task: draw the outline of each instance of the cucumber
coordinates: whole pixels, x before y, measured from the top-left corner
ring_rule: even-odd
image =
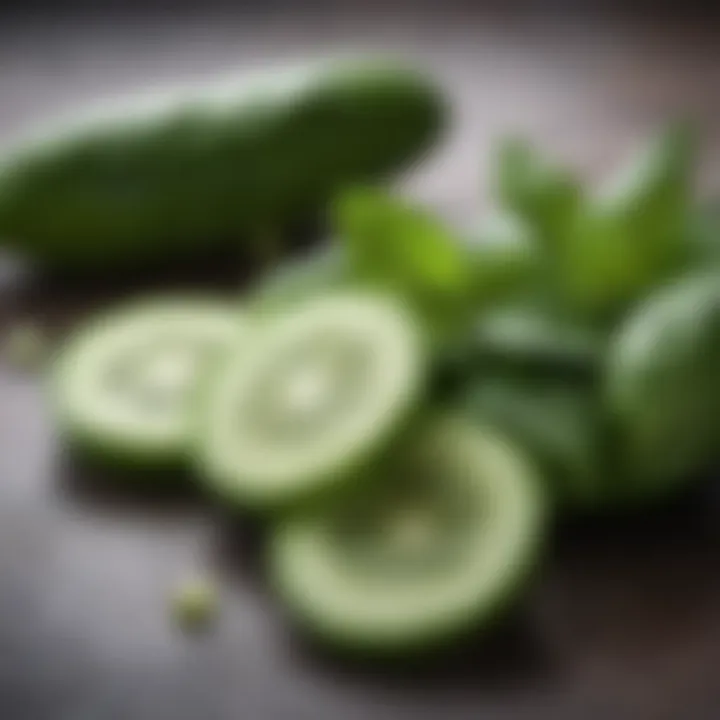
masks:
[[[322,204],[346,184],[381,179],[416,159],[439,134],[446,108],[434,85],[420,74],[390,62],[359,60],[293,67],[211,87],[181,89],[148,102],[132,98],[41,129],[9,149],[0,166],[0,236],[5,243],[40,262],[67,268],[115,268],[118,264],[147,262],[237,236],[265,232],[321,209]]]
[[[269,314],[248,348],[241,343],[238,353],[231,353],[209,391],[198,445],[200,466],[211,487],[229,502],[266,510],[296,502],[340,484],[373,459],[402,426],[421,397],[425,378],[424,339],[415,318],[400,301],[382,293],[366,291],[340,291],[304,301],[280,314]]]
[[[627,494],[645,496],[672,489],[681,481],[706,468],[716,457],[720,432],[718,424],[720,417],[720,273],[715,269],[700,271],[682,278],[656,291],[628,317],[613,339],[607,360],[603,389],[608,413],[616,427],[627,472]]]
[[[287,518],[273,531],[269,548],[270,575],[293,623],[318,639],[342,649],[357,652],[398,653],[432,648],[472,629],[482,628],[511,604],[533,570],[541,548],[545,515],[544,499],[534,466],[510,442],[453,414],[428,418],[385,460],[372,487],[337,499],[335,503]]]
[[[584,194],[577,177],[566,168],[553,164],[529,142],[516,137],[508,137],[499,144],[495,161],[496,195],[503,207],[516,214],[533,229],[543,249],[556,253],[571,239],[573,224],[585,201]]]
[[[248,333],[248,324],[231,305],[210,298],[173,296],[135,302],[101,316],[74,334],[56,358],[52,369],[51,386],[52,406],[60,435],[78,449],[112,462],[151,466],[173,465],[185,458],[194,427],[200,381],[228,347]]]

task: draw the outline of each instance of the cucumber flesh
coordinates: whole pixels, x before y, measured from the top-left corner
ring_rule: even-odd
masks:
[[[288,502],[341,480],[369,461],[401,426],[422,395],[425,372],[423,340],[414,317],[401,302],[384,294],[365,291],[343,291],[310,299],[281,314],[268,315],[250,347],[231,354],[209,392],[199,447],[200,462],[212,485],[229,500],[242,504],[269,507]]]
[[[294,621],[320,638],[348,649],[364,651],[399,651],[429,646],[489,622],[512,601],[532,570],[539,551],[545,513],[544,502],[535,469],[506,439],[463,418],[448,415],[427,420],[386,462],[372,493],[366,488],[357,496],[344,496],[336,504],[284,520],[276,529],[269,549],[273,580]]]
[[[194,422],[197,388],[201,378],[223,349],[245,335],[248,325],[234,308],[219,301],[195,298],[165,298],[161,300],[144,301],[103,316],[73,336],[56,360],[52,379],[54,408],[61,434],[80,446],[131,460],[175,460],[185,453]]]

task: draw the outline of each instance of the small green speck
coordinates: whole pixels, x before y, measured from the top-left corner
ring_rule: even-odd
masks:
[[[182,582],[175,590],[171,599],[172,613],[178,625],[187,630],[201,629],[209,626],[218,614],[219,596],[217,588],[211,581],[199,579]]]
[[[19,324],[7,331],[2,341],[2,357],[15,368],[26,369],[36,368],[45,357],[46,349],[46,339],[42,330],[39,326],[29,323]]]

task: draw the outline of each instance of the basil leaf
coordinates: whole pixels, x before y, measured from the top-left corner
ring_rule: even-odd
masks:
[[[702,266],[709,263],[717,265],[720,261],[720,201],[716,200],[693,210],[689,215],[686,227],[686,241],[690,248],[690,262],[692,266]]]
[[[528,142],[515,138],[508,138],[501,143],[496,158],[497,195],[501,204],[519,215],[536,231],[543,245],[554,250],[561,247],[567,242],[571,225],[583,199],[579,183],[567,170],[550,164],[534,150]]]
[[[519,218],[507,213],[497,213],[485,217],[467,237],[473,276],[473,294],[477,307],[485,307],[497,301],[512,296],[536,283],[541,269],[541,260],[535,235],[530,227]]]
[[[349,260],[358,273],[373,280],[390,283],[398,289],[413,294],[453,297],[467,296],[472,285],[472,274],[466,250],[454,232],[436,216],[426,210],[377,190],[363,188],[349,191],[339,199],[335,211],[336,229],[347,250]]]
[[[605,214],[621,217],[640,241],[648,243],[650,238],[667,237],[672,234],[676,237],[683,214],[688,208],[692,195],[692,179],[697,151],[697,139],[691,127],[683,123],[672,123],[653,137],[618,172],[601,192],[598,203],[599,209]]]
[[[687,240],[688,220],[691,214],[692,172],[694,153],[694,139],[686,127],[673,125],[658,135],[613,178],[612,182],[588,208],[576,217],[571,239],[561,254],[559,276],[570,305],[587,314],[600,317],[615,316],[650,288],[681,271],[686,264],[692,251]]]

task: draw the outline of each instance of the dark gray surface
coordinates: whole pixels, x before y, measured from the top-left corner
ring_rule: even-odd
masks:
[[[291,641],[253,568],[253,540],[239,523],[219,522],[196,501],[152,502],[106,488],[107,478],[71,466],[60,458],[37,381],[0,366],[0,717],[9,720],[246,720],[396,718],[701,720],[720,717],[720,511],[711,488],[680,506],[643,521],[597,523],[562,531],[528,607],[491,640],[435,671],[393,673],[350,667]],[[268,7],[266,15],[136,19],[61,19],[5,24],[0,33],[0,137],[10,138],[28,123],[91,98],[186,77],[331,51],[366,48],[398,51],[417,58],[445,79],[458,105],[457,127],[442,149],[408,181],[410,190],[454,213],[467,216],[488,205],[487,173],[493,137],[510,129],[523,130],[594,179],[600,177],[659,119],[678,109],[691,112],[708,132],[702,186],[705,192],[718,191],[720,178],[720,50],[710,26],[605,22],[594,16],[559,16],[543,24],[465,10],[447,3],[442,10],[384,9],[372,2],[362,13],[345,2],[320,13]],[[89,286],[44,281],[6,269],[0,274],[0,322],[3,328],[26,316],[61,333],[84,315],[134,291],[156,285],[235,285],[235,271],[211,266],[163,278]],[[227,581],[219,630],[206,638],[183,638],[166,618],[166,596],[177,579],[205,566],[219,567]]]

